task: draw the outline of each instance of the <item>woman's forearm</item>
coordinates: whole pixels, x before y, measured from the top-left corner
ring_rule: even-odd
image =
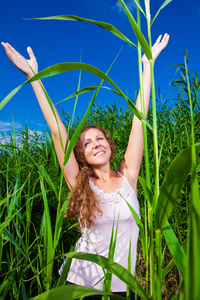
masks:
[[[151,86],[151,77],[150,68],[150,64],[144,64],[143,72],[142,77],[143,94],[144,98],[144,103],[145,117],[147,117],[149,105],[150,96]],[[136,107],[137,107],[139,111],[141,111],[142,103],[141,105],[142,98],[141,91],[139,91],[138,96],[136,103]]]
[[[42,83],[42,82],[37,80],[37,81],[30,82],[32,86],[44,116],[49,127],[51,131],[52,135],[57,136],[55,137],[59,136],[59,129],[62,133],[63,129],[66,133],[65,127],[61,120],[56,108],[51,100],[52,108],[50,105],[45,94],[46,91]],[[52,110],[53,107],[53,112]]]

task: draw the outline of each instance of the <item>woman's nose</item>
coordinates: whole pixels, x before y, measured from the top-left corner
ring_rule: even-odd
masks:
[[[99,142],[98,141],[94,141],[93,144],[93,148],[97,148],[99,146]]]

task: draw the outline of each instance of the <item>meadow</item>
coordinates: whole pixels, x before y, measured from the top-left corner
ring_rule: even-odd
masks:
[[[52,66],[40,72],[24,83],[72,70],[83,70],[98,76],[102,81],[98,87],[89,86],[68,97],[78,97],[85,92],[95,90],[84,117],[78,119],[62,110],[62,117],[69,133],[70,143],[65,155],[64,165],[69,157],[84,124],[97,124],[107,129],[115,142],[117,151],[115,160],[111,163],[114,170],[123,156],[129,134],[133,112],[142,120],[145,150],[139,181],[138,194],[142,218],[140,222],[131,206],[130,209],[140,229],[136,274],[134,278],[129,271],[112,261],[112,257],[106,258],[96,255],[74,252],[74,245],[80,234],[77,228],[77,223],[65,216],[68,200],[68,190],[57,160],[50,133],[48,129],[41,135],[26,128],[20,132],[16,132],[8,138],[1,136],[0,153],[0,212],[1,216],[0,237],[0,264],[1,268],[0,281],[0,299],[75,299],[94,294],[101,293],[105,299],[125,299],[111,293],[109,288],[112,272],[127,284],[127,299],[129,299],[129,288],[133,289],[142,299],[200,299],[200,260],[198,251],[200,244],[200,214],[198,173],[199,169],[198,155],[200,150],[199,112],[199,102],[198,93],[200,85],[197,74],[189,74],[187,53],[185,59],[185,64],[177,66],[176,76],[170,83],[177,92],[175,99],[163,102],[159,90],[157,100],[154,82],[153,64],[151,54],[151,25],[155,18],[150,20],[149,2],[145,1],[145,13],[137,0],[138,13],[136,22],[123,0],[119,0],[125,11],[138,41],[138,46],[135,45],[110,24],[88,20],[109,31],[138,49],[138,62],[140,78],[140,87],[142,91],[141,74],[141,53],[142,49],[151,62],[152,90],[152,104],[147,120],[136,108],[133,101],[127,97],[107,74],[92,66],[81,63],[63,63]],[[76,286],[64,286],[72,257],[93,261],[105,269],[105,283],[103,291]],[[115,104],[109,105],[104,109],[95,104],[95,100],[104,82],[108,83],[113,87],[109,90],[122,97],[128,104],[127,109],[119,109]],[[146,16],[148,31],[148,43],[140,29],[140,12]],[[66,252],[69,259],[60,278],[56,277]],[[23,85],[21,85],[11,92],[0,104],[1,109]],[[85,20],[75,16],[57,16],[50,19],[68,19]],[[166,6],[171,1],[165,1],[158,12]]]

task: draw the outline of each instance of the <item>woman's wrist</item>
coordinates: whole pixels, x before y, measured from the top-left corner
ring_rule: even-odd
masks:
[[[38,73],[39,72],[34,72],[33,70],[29,70],[31,71],[26,74],[26,75],[28,79],[31,79],[34,75]]]
[[[150,71],[151,66],[150,65],[150,61],[146,61],[144,62],[143,63],[143,71],[148,71],[149,70]]]

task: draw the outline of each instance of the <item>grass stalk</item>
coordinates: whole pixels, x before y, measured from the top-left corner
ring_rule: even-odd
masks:
[[[159,230],[156,230],[156,261],[157,265],[156,272],[156,298],[157,300],[161,300],[162,298],[162,254],[161,237],[161,230],[157,229]]]
[[[157,276],[153,276],[154,270],[154,257],[153,236],[152,232],[153,228],[153,218],[150,214],[150,234],[151,238],[150,245],[151,252],[150,254],[151,258],[151,262],[150,266],[151,270],[151,287],[150,294],[151,292],[151,297],[155,298],[155,295],[157,295],[157,300],[161,299],[161,281],[162,275],[161,277],[162,272],[160,260],[161,251],[161,247],[160,242],[161,244],[160,234],[157,230],[156,235],[156,272]],[[156,100],[155,88],[154,69],[154,63],[152,59],[150,59],[151,81],[152,106],[153,120],[153,136],[154,150],[154,154],[155,184],[154,194],[155,198],[155,205],[157,205],[158,198],[159,194],[159,157],[158,146],[157,123]],[[150,4],[150,0],[145,0],[145,5],[147,24],[148,37],[150,49],[152,48],[151,31],[151,25]],[[156,294],[155,291],[155,277],[156,279]]]
[[[156,137],[157,132],[156,115],[155,94],[155,86],[154,79],[153,62],[151,58],[150,60],[151,82],[152,105],[153,117],[153,130],[154,152],[155,174],[155,199],[157,198],[158,192],[156,187],[157,185],[156,184],[158,180],[158,174],[157,161],[157,157],[156,153],[158,153],[157,147],[156,145],[157,135]],[[148,213],[148,218],[150,237],[150,290],[150,294],[152,300],[155,296],[155,289],[154,258],[154,236],[153,215],[153,211],[151,206],[149,204],[148,208],[149,214]],[[151,37],[150,12],[149,1],[150,0],[145,0],[145,8],[146,12],[147,28],[148,34],[149,44],[150,50],[152,46]]]
[[[145,165],[146,183],[148,187],[149,189],[150,187],[150,181],[149,162],[148,147],[147,134],[147,130],[146,125],[143,121],[142,123],[143,131],[144,151]],[[145,115],[144,95],[143,87],[142,74],[142,61],[141,59],[142,55],[141,46],[139,42],[138,43],[138,57],[139,77],[140,92],[141,102],[141,110],[144,115]],[[148,253],[148,227],[149,219],[145,218],[145,250],[146,254]],[[148,259],[148,255],[147,254],[146,257],[145,262],[146,266],[146,293],[148,289],[148,265],[149,263]],[[141,29],[140,10],[138,6],[137,8],[137,22],[139,29]],[[151,206],[149,201],[147,198],[148,202],[147,205],[149,210]],[[145,214],[146,212],[146,207],[145,209]],[[138,3],[139,5],[139,0]],[[146,206],[146,201],[145,204]]]

